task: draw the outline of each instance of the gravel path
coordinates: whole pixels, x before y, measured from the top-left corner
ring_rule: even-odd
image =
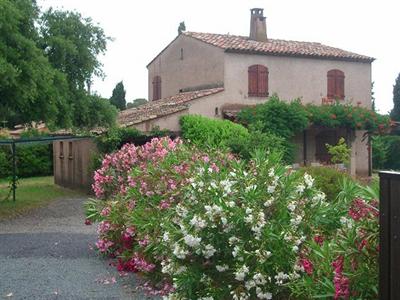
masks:
[[[53,202],[45,207],[34,210],[29,215],[12,220],[0,222],[0,299],[140,299],[150,299],[135,291],[135,280],[134,276],[120,277],[114,267],[109,266],[109,261],[99,258],[94,250],[90,250],[96,239],[95,226],[85,226],[83,222],[84,218],[82,205],[86,199],[62,199]],[[117,282],[112,283],[113,276]]]

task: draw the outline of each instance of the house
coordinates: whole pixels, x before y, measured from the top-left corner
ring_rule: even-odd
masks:
[[[371,109],[371,65],[373,58],[318,43],[271,39],[267,35],[267,23],[261,8],[251,8],[250,33],[248,37],[235,35],[192,32],[185,32],[179,35],[156,56],[148,65],[148,95],[150,102],[138,108],[126,110],[120,113],[118,121],[122,126],[134,126],[143,131],[148,131],[155,126],[179,132],[179,117],[184,114],[199,114],[214,118],[232,118],[241,107],[265,102],[275,92],[280,98],[289,100],[300,98],[303,103],[312,103],[320,105],[328,103],[333,99],[338,99],[343,103],[354,103]],[[352,147],[351,162],[351,174],[365,175],[369,174],[371,157],[367,143],[363,139],[364,131],[333,130],[324,128],[310,128],[294,139],[299,148],[296,159],[300,164],[309,164],[315,162],[325,162],[330,159],[325,146],[326,143],[334,144],[343,135]]]

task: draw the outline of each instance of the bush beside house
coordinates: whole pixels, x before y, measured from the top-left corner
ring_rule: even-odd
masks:
[[[256,151],[248,162],[236,158],[224,150],[200,149],[178,140],[160,138],[140,147],[128,144],[118,151],[105,157],[101,168],[96,172],[94,189],[98,198],[87,203],[87,222],[98,221],[99,240],[95,243],[101,253],[115,258],[119,272],[140,272],[141,287],[152,295],[165,295],[169,299],[263,299],[295,297],[299,299],[322,298],[346,299],[352,297],[359,299],[375,299],[377,295],[377,209],[376,194],[350,181],[344,181],[339,195],[326,202],[324,193],[317,188],[317,180],[307,173],[292,171],[281,164],[278,153],[266,155],[265,151]]]

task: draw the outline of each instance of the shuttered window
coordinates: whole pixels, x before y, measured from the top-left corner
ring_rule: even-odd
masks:
[[[248,68],[248,96],[257,97],[267,97],[268,95],[268,70],[265,66],[261,65],[253,65]]]
[[[342,100],[345,98],[344,87],[344,81],[345,77],[343,72],[335,69],[336,70],[332,70],[328,71],[327,76],[327,97],[330,99],[338,99]]]
[[[152,101],[161,99],[161,77],[159,76],[155,76],[153,79],[153,97]]]

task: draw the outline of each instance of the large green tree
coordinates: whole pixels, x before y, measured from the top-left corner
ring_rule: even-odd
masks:
[[[63,113],[63,118],[59,119],[59,112],[63,110],[68,111],[67,98],[67,84],[65,76],[53,68],[41,49],[37,45],[37,35],[35,24],[39,12],[35,2],[30,0],[0,0],[0,117],[1,121],[6,120],[10,126],[20,123],[43,120],[49,123],[60,123],[67,126],[67,122],[65,118],[68,114]]]
[[[125,98],[126,92],[124,88],[123,82],[122,81],[118,83],[117,84],[113,90],[112,95],[110,99],[110,103],[120,110],[125,110],[126,108],[126,100]]]
[[[94,24],[90,18],[84,18],[77,12],[59,11],[50,9],[41,15],[35,0],[0,0],[0,121],[7,121],[8,126],[35,121],[44,121],[48,124],[60,127],[90,127],[110,125],[115,118],[116,110],[105,100],[95,95],[90,95],[85,89],[85,85],[91,82],[94,76],[103,76],[102,65],[98,56],[105,53],[108,39],[100,27]]]
[[[40,37],[40,44],[53,66],[67,75],[68,80],[72,88],[79,89],[84,88],[87,83],[91,81],[94,76],[103,76],[102,68],[102,64],[97,56],[105,53],[107,46],[107,42],[110,38],[106,36],[102,28],[94,24],[90,18],[83,18],[79,13],[74,12],[54,10],[50,8],[41,16]]]
[[[392,110],[390,115],[392,119],[396,121],[400,121],[400,72],[396,80],[395,84],[393,88],[393,100],[394,106]]]

